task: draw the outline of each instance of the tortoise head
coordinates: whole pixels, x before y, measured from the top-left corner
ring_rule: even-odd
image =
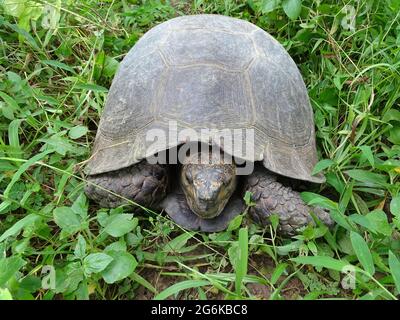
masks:
[[[237,178],[236,177],[236,165],[232,162],[225,162],[222,155],[216,155],[212,152],[200,152],[188,157],[182,166],[181,177],[181,184],[189,206],[195,214],[204,219],[210,219],[219,215],[222,211],[236,187]]]

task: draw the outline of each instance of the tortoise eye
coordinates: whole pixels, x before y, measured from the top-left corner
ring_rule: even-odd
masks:
[[[232,177],[230,176],[224,176],[223,180],[223,184],[226,186],[230,185],[230,184],[232,181]]]
[[[231,184],[233,179],[235,175],[235,174],[232,170],[225,168],[223,169],[226,169],[222,171],[222,173],[223,181],[224,185],[229,185]]]

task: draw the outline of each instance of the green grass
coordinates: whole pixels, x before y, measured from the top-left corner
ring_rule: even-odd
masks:
[[[395,0],[371,1],[252,0],[142,1],[72,1],[0,0],[0,206],[0,299],[133,299],[138,298],[215,299],[315,299],[334,298],[357,299],[396,299],[400,291],[400,108],[400,3]],[[105,210],[89,204],[83,193],[84,177],[82,169],[88,157],[109,86],[120,61],[137,40],[152,27],[179,14],[217,13],[249,20],[270,33],[284,45],[299,67],[306,83],[314,111],[318,149],[320,161],[314,171],[323,171],[328,182],[302,195],[307,202],[328,208],[337,225],[331,232],[323,226],[309,227],[292,239],[282,239],[276,235],[276,220],[264,230],[250,222],[246,216],[227,231],[213,234],[187,233],[165,217],[151,212],[133,215],[128,208]],[[346,28],[346,15],[351,12],[355,8],[355,29]],[[351,274],[342,273],[344,267],[355,273],[355,288],[342,287],[341,281],[352,284]]]

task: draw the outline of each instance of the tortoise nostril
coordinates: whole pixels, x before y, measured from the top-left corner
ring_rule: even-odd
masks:
[[[208,188],[205,190],[198,190],[197,197],[199,201],[206,202],[210,202],[215,201],[219,198],[218,197],[220,190],[220,188]]]
[[[210,198],[210,194],[205,190],[198,190],[197,195],[197,199],[200,201],[208,201]]]

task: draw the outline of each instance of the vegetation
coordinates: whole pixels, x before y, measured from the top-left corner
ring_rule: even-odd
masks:
[[[400,26],[400,4],[398,0],[366,1],[256,0],[241,1],[227,0],[164,1],[158,0],[81,0],[0,0],[0,255],[0,299],[215,299],[312,299],[335,298],[358,299],[396,299],[400,292]],[[277,218],[265,230],[251,223],[244,214],[233,221],[226,232],[203,234],[184,231],[163,215],[149,212],[134,215],[127,207],[105,210],[88,203],[83,193],[84,177],[82,169],[88,157],[109,86],[120,61],[137,40],[151,27],[178,15],[202,13],[222,14],[248,20],[267,31],[283,44],[298,65],[305,80],[314,110],[320,161],[314,171],[323,171],[327,178],[327,183],[301,194],[307,202],[328,208],[337,224],[331,232],[324,226],[308,226],[297,237],[282,239],[276,235]]]

